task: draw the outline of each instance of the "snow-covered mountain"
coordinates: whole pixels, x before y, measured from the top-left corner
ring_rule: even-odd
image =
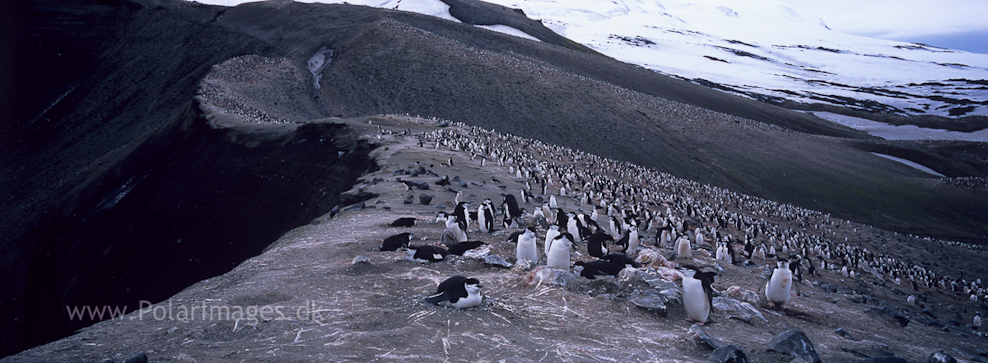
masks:
[[[487,0],[492,3],[523,10],[528,17],[538,20],[557,33],[616,59],[670,75],[746,96],[771,102],[824,103],[865,110],[908,115],[938,115],[945,116],[988,115],[988,55],[940,48],[934,46],[883,40],[845,34],[829,29],[823,19],[788,8],[782,0],[650,0]],[[349,3],[416,12],[459,21],[449,13],[449,6],[439,0],[345,0]],[[519,36],[527,36],[519,30],[501,25],[487,28]],[[343,0],[317,0],[326,3],[343,3]]]

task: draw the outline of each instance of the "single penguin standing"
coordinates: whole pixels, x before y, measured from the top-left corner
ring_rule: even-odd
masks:
[[[468,230],[469,224],[469,220],[467,214],[467,209],[469,206],[467,202],[459,202],[455,208],[453,214],[455,221],[459,224],[460,228],[464,233]]]
[[[777,263],[777,267],[773,272],[765,287],[765,295],[768,301],[773,304],[780,307],[784,305],[790,300],[793,283],[793,278],[792,273],[789,267],[789,261],[785,259],[780,258]]]
[[[627,248],[625,253],[630,256],[637,254],[640,246],[640,237],[638,233],[638,230],[636,226],[630,226],[629,229],[630,230],[628,236],[629,236]]]
[[[537,251],[536,234],[535,228],[530,226],[518,237],[518,242],[516,248],[516,263],[519,263],[524,260],[531,261],[536,264],[539,260]]]
[[[568,233],[561,233],[552,240],[547,255],[547,266],[553,268],[561,269],[569,271],[570,266],[570,251],[572,240],[572,235]]]
[[[714,281],[715,272],[703,272],[693,266],[685,266],[689,268],[685,273],[682,281],[683,285],[683,303],[689,319],[696,322],[697,324],[702,325],[709,320],[709,316],[712,306],[713,291],[711,286]]]
[[[504,200],[502,206],[503,210],[507,218],[516,219],[522,216],[522,212],[514,195],[509,193],[504,196]]]
[[[477,215],[479,228],[482,233],[494,233],[494,218],[493,205],[491,199],[486,199],[478,208]]]
[[[689,238],[685,236],[681,236],[676,242],[676,246],[675,251],[676,251],[677,259],[682,258],[692,258],[692,249]]]
[[[544,241],[544,254],[548,255],[552,240],[556,238],[561,232],[559,226],[553,225],[549,227],[546,233]]]
[[[437,305],[441,303],[446,302],[455,308],[460,309],[468,308],[478,306],[482,301],[482,297],[481,290],[482,286],[477,278],[469,278],[457,275],[447,279],[439,284],[435,294],[428,297],[425,301]]]

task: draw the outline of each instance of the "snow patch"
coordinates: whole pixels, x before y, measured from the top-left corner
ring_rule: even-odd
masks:
[[[478,27],[502,33],[514,36],[528,39],[538,41],[542,41],[516,28],[504,25],[478,25]]]
[[[935,176],[942,177],[946,177],[946,176],[918,163],[905,159],[896,157],[889,155],[872,152],[871,154],[894,161],[904,164],[913,168],[927,173]]]
[[[988,142],[988,129],[971,132],[962,132],[937,129],[923,128],[913,125],[898,126],[861,118],[826,112],[811,112],[815,115],[823,119],[843,125],[888,140],[948,140],[957,141]]]

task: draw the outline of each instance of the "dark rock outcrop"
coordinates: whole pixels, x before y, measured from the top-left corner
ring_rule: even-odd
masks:
[[[811,342],[803,331],[796,329],[790,329],[769,341],[766,348],[770,351],[791,355],[797,358],[805,359],[815,363],[818,363],[822,361]]]

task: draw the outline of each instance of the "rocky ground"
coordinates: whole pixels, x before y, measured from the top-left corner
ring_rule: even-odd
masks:
[[[488,197],[500,203],[502,192],[516,193],[524,184],[512,174],[513,165],[500,165],[463,151],[440,147],[428,136],[421,145],[417,135],[436,135],[436,121],[391,116],[343,120],[380,146],[372,153],[381,167],[349,192],[358,202],[289,232],[259,256],[247,260],[231,272],[198,283],[168,299],[116,319],[95,324],[73,336],[8,357],[3,362],[122,360],[136,352],[145,352],[151,361],[528,361],[709,361],[713,350],[699,331],[742,350],[752,362],[789,362],[796,356],[767,350],[770,341],[793,328],[803,331],[822,361],[858,361],[867,357],[895,356],[919,363],[940,349],[961,361],[988,361],[984,333],[969,326],[975,313],[986,313],[985,306],[959,294],[923,286],[916,292],[906,283],[899,286],[881,274],[862,271],[853,279],[828,269],[807,277],[787,307],[776,309],[743,294],[745,290],[758,291],[768,264],[757,260],[750,266],[720,264],[701,248],[694,259],[676,262],[722,267],[714,287],[720,294],[712,320],[701,328],[686,320],[682,305],[673,298],[663,310],[645,310],[632,302],[653,290],[678,288],[675,274],[660,266],[625,272],[618,278],[586,279],[571,275],[540,281],[535,272],[491,264],[494,259],[452,257],[438,264],[408,261],[403,252],[378,252],[382,239],[404,231],[414,232],[414,244],[437,244],[443,226],[434,222],[438,211],[451,212],[455,193],[434,183],[442,176],[457,177],[464,184],[452,184],[474,205]],[[967,278],[986,277],[983,249],[910,238],[839,220],[842,231],[837,235],[808,226],[807,233],[834,241],[841,238],[887,245],[888,255],[903,261],[936,261],[945,272],[964,265]],[[480,279],[485,297],[480,307],[461,310],[433,306],[422,301],[440,281],[456,273]],[[510,229],[483,235],[472,224],[470,238],[487,242],[490,256],[499,255],[510,264],[513,260],[514,244],[505,240]],[[564,210],[591,210],[576,198],[556,196]],[[230,307],[234,315],[224,319],[202,315],[203,308]],[[409,228],[387,226],[397,217],[415,217],[419,223]],[[396,178],[427,183],[429,188],[408,190]],[[768,223],[783,228],[795,227],[792,222],[764,216]],[[573,260],[589,260],[584,245],[577,245]],[[468,134],[466,126],[447,126],[441,132]],[[906,304],[910,293],[921,297],[916,305]],[[580,165],[541,156],[547,162]],[[421,204],[420,195],[433,196],[429,204]],[[427,173],[415,176],[403,173],[422,169]],[[522,204],[529,211],[538,205]]]

